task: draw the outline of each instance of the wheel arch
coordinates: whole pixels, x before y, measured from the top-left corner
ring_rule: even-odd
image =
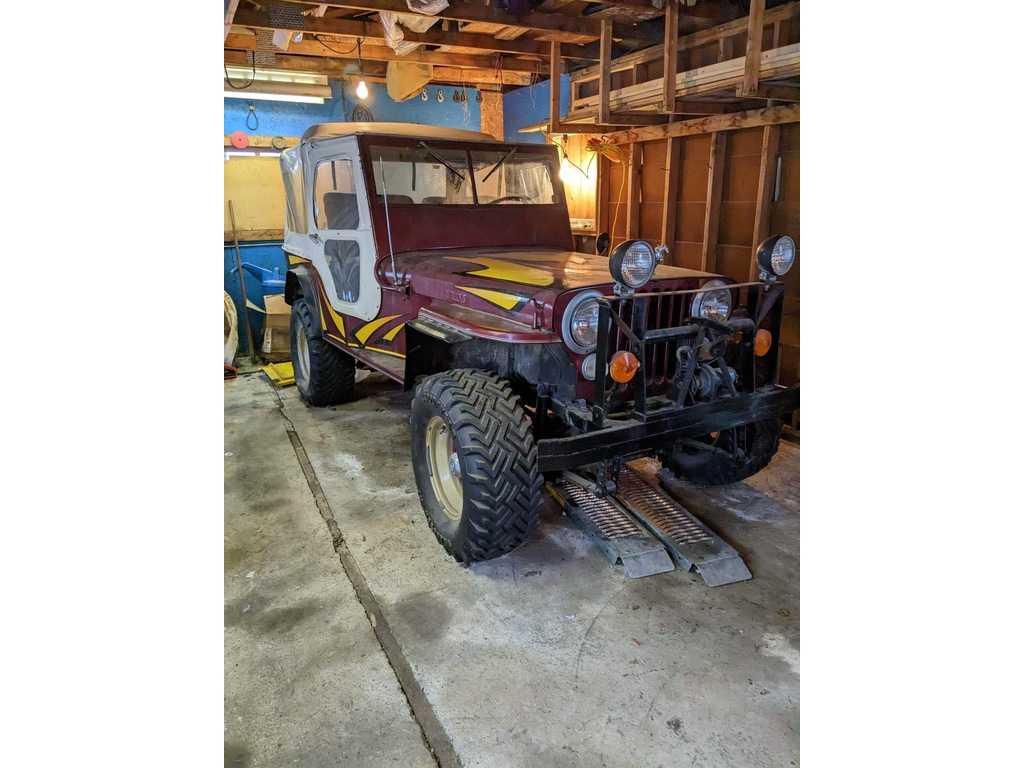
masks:
[[[321,314],[318,295],[311,275],[307,266],[303,265],[293,266],[286,272],[284,300],[290,307],[298,299],[305,299],[311,310],[311,318],[317,338],[323,337],[323,329],[321,323]]]

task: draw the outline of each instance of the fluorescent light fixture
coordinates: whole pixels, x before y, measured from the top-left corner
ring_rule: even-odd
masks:
[[[251,68],[237,67],[225,67],[224,98],[255,99],[322,104],[333,95],[326,76],[309,73],[256,69],[255,74]]]

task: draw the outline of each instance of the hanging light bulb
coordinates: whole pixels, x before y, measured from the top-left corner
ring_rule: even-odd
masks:
[[[359,66],[359,75],[360,79],[356,88],[356,96],[361,99],[366,99],[368,95],[368,89],[363,77],[363,65],[361,57],[361,46],[362,38],[357,39],[357,43]]]

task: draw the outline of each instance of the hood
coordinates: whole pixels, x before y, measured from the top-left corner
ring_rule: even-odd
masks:
[[[599,255],[555,249],[525,251],[512,248],[472,248],[455,250],[408,252],[394,256],[397,273],[409,280],[415,293],[449,302],[476,305],[466,294],[481,299],[489,304],[516,315],[531,299],[550,309],[558,295],[566,291],[605,286],[610,294],[614,283],[608,270],[608,259]],[[654,287],[656,282],[712,277],[712,273],[659,265],[649,286]]]

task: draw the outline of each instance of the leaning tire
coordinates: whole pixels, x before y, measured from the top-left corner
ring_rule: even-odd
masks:
[[[349,397],[354,386],[355,362],[351,356],[331,345],[319,334],[314,324],[310,309],[305,299],[297,299],[292,305],[290,323],[290,349],[296,386],[302,399],[311,406],[327,406],[339,403]]]
[[[543,478],[537,470],[537,452],[530,421],[508,383],[487,372],[461,369],[430,376],[418,388],[412,405],[411,428],[412,460],[419,496],[428,521],[439,542],[458,562],[469,563],[491,559],[508,553],[528,540],[538,524]]]
[[[781,419],[766,419],[732,430],[725,430],[705,447],[689,445],[676,450],[659,454],[662,464],[676,475],[696,486],[703,487],[729,484],[741,481],[755,474],[767,466],[778,449],[782,426]]]

